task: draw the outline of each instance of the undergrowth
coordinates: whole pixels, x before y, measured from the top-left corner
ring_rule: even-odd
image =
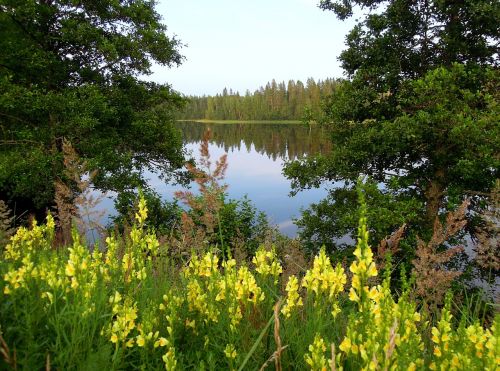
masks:
[[[282,369],[409,369],[439,369],[496,370],[500,365],[500,316],[496,315],[489,326],[481,322],[472,311],[464,310],[460,319],[451,314],[452,297],[448,295],[436,319],[420,310],[411,295],[412,283],[406,282],[397,300],[390,292],[390,274],[380,277],[369,243],[365,214],[360,218],[355,258],[347,271],[340,263],[333,263],[323,249],[315,258],[304,274],[288,275],[284,283],[283,267],[275,250],[260,247],[248,265],[210,249],[194,253],[184,262],[171,260],[168,245],[159,244],[155,234],[146,229],[148,209],[145,201],[141,198],[134,224],[126,238],[108,237],[103,247],[90,250],[73,231],[73,244],[64,249],[53,249],[55,222],[49,214],[46,224],[19,229],[4,250],[0,264],[0,311],[2,368],[37,369],[159,369],[257,369],[263,367]],[[386,259],[385,269],[390,272],[390,259]]]

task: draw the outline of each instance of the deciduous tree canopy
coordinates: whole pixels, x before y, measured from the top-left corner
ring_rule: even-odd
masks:
[[[63,139],[68,140],[91,169],[100,169],[94,182],[97,187],[119,191],[140,184],[144,168],[153,168],[169,176],[184,163],[184,158],[180,136],[171,124],[173,111],[183,100],[169,86],[144,81],[141,77],[150,74],[152,62],[169,67],[178,65],[182,60],[179,41],[166,36],[166,28],[162,23],[152,1],[0,0],[0,126],[0,191],[3,197],[31,209],[42,209],[51,204],[54,198],[54,181],[63,177],[61,148]]]
[[[393,210],[389,215],[377,215],[381,225],[371,224],[382,234],[390,231],[403,221],[409,221],[421,227],[431,226],[439,212],[455,204],[465,196],[476,196],[490,189],[499,175],[500,161],[498,151],[500,147],[498,47],[499,41],[500,3],[488,0],[468,1],[396,0],[386,1],[321,1],[320,8],[334,11],[341,20],[352,15],[354,5],[362,7],[369,12],[346,37],[347,48],[339,57],[350,78],[336,89],[325,107],[326,122],[332,132],[334,146],[331,154],[289,163],[285,171],[297,190],[320,185],[324,181],[346,181],[346,188],[332,192],[328,204],[333,210],[325,217],[325,204],[309,210],[303,223],[307,237],[322,234],[320,243],[354,229],[347,203],[353,200],[351,184],[361,175],[369,175],[378,185],[380,196],[372,195],[371,202],[382,210]],[[324,234],[325,225],[330,225],[328,234]]]

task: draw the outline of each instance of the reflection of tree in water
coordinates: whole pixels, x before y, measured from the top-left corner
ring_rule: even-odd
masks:
[[[310,128],[304,125],[292,124],[205,124],[193,122],[183,122],[176,124],[182,132],[185,143],[199,142],[203,136],[204,131],[209,127],[212,132],[212,142],[221,147],[227,152],[235,149],[241,150],[242,145],[248,152],[253,145],[257,152],[266,155],[274,160],[281,159],[294,159],[311,154],[315,154],[326,153],[330,151],[332,145],[326,130],[318,126],[311,126]]]

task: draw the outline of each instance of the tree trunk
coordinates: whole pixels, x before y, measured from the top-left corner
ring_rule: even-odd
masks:
[[[445,188],[443,183],[445,172],[443,169],[438,169],[435,173],[433,179],[429,183],[427,188],[425,192],[426,204],[426,217],[428,225],[432,227],[434,224],[436,218],[439,214],[439,210],[441,206],[444,195]]]

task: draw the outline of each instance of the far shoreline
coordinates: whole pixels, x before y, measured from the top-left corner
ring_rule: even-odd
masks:
[[[178,122],[195,122],[205,124],[271,124],[269,123],[276,124],[302,124],[302,121],[298,120],[219,120],[197,119],[183,119],[181,120],[175,120]]]

